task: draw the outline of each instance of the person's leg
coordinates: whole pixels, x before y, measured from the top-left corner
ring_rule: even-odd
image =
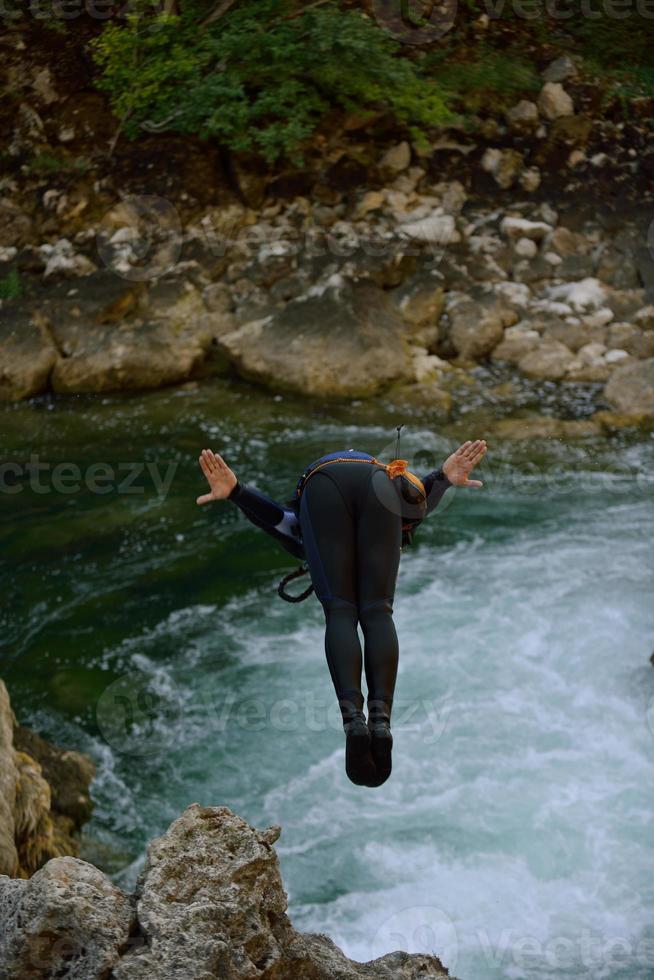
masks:
[[[392,615],[395,586],[399,564],[401,543],[401,521],[396,490],[384,471],[374,471],[365,497],[362,503],[357,528],[357,548],[359,615],[365,642],[365,671],[368,690],[368,723],[372,736],[371,749],[377,772],[376,786],[386,781],[391,774],[393,741],[390,729],[390,720],[398,666],[398,640]]]
[[[365,497],[361,503],[357,531],[357,548],[359,615],[365,642],[365,670],[368,689],[368,705],[373,715],[381,714],[390,717],[398,667],[398,640],[392,616],[395,586],[400,559],[401,527],[396,490],[385,472],[377,470],[372,473]]]
[[[345,723],[356,712],[362,710],[364,701],[361,690],[362,654],[357,628],[358,615],[356,585],[356,531],[354,516],[341,491],[328,473],[320,472],[313,475],[303,491],[300,508],[300,522],[306,556],[316,594],[323,607],[325,618],[325,651],[332,680]]]

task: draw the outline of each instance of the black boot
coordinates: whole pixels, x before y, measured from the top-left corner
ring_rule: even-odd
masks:
[[[369,703],[369,716],[367,724],[371,737],[371,754],[376,768],[377,780],[373,785],[377,786],[383,784],[390,776],[392,769],[392,756],[393,738],[390,727],[390,713],[388,705],[375,707]]]
[[[344,724],[344,729],[346,736],[345,765],[347,775],[352,782],[358,785],[372,786],[377,785],[377,775],[371,751],[371,735],[363,711],[355,711]]]

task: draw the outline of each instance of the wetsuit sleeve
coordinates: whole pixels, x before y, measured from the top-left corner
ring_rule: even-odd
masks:
[[[426,513],[428,514],[435,510],[447,489],[453,485],[446,476],[441,468],[429,472],[426,476],[421,478],[427,497],[427,508]],[[405,521],[402,530],[402,542],[403,546],[407,545],[412,543],[413,535],[414,531],[423,520]]]
[[[227,498],[237,506],[251,523],[260,528],[277,540],[290,554],[303,560],[305,556],[301,536],[299,521],[295,511],[276,502],[259,491],[238,482]]]
[[[438,505],[445,492],[452,484],[443,472],[442,467],[432,471],[428,474],[422,480],[427,496],[427,514],[431,513]]]

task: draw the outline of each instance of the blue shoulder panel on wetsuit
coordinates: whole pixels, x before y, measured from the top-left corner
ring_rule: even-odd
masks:
[[[295,509],[278,503],[259,491],[238,481],[228,498],[239,508],[251,523],[265,531],[274,538],[291,554],[300,559],[304,559],[304,550],[298,516]]]

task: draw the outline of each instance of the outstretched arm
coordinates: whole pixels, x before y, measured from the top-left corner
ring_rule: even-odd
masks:
[[[435,510],[447,489],[452,486],[459,486],[479,488],[483,485],[481,481],[468,479],[472,470],[482,459],[487,449],[485,439],[465,442],[445,460],[441,467],[432,471],[422,478],[427,498],[427,514]],[[403,525],[403,544],[411,543],[413,532],[422,520],[406,521]]]
[[[484,484],[479,480],[470,480],[469,476],[472,470],[482,459],[487,449],[485,440],[465,441],[454,453],[447,458],[439,469],[431,471],[422,481],[427,495],[427,513],[432,512],[437,506],[445,492],[450,486],[460,486],[474,488],[480,488]]]
[[[241,510],[251,523],[265,531],[273,537],[290,553],[300,559],[304,559],[304,551],[301,539],[299,523],[295,512],[283,506],[255,489],[240,483],[233,471],[229,468],[220,455],[204,449],[199,458],[200,466],[209,484],[210,492],[197,497],[197,503],[201,505],[214,500],[229,499]]]

